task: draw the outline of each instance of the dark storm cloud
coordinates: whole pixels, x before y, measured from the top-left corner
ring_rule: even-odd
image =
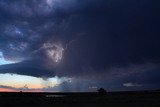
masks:
[[[150,0],[146,1],[138,1],[132,0],[127,2],[114,0],[101,3],[108,3],[106,4],[99,4],[95,1],[85,7],[86,11],[82,11],[83,9],[78,13],[75,16],[71,17],[70,25],[72,30],[78,32],[76,31],[81,31],[81,32],[85,31],[86,34],[82,37],[80,37],[77,41],[72,44],[65,54],[66,61],[64,64],[68,69],[69,72],[73,71],[76,75],[78,70],[83,71],[82,69],[86,66],[91,67],[98,72],[99,71],[108,67],[121,66],[127,66],[131,64],[142,64],[146,62],[159,63],[160,59],[159,54],[160,54],[159,47],[160,47],[159,40],[160,40],[159,35],[160,33],[158,29],[160,24],[160,21],[158,20],[159,14],[157,14],[160,10],[156,3]],[[150,3],[154,3],[151,6]]]
[[[2,65],[1,65],[0,69],[1,73],[6,74],[4,73],[18,74],[23,75],[27,75],[36,77],[40,77],[44,78],[44,79],[49,77],[53,77],[55,76],[54,69],[50,70],[51,69],[46,69],[44,65],[40,62],[43,62],[39,60],[37,61],[33,61],[33,60],[31,61],[26,61],[14,64]]]
[[[8,0],[6,1],[1,1],[0,4],[1,18],[0,16],[1,21],[0,25],[2,29],[1,30],[1,43],[0,45],[5,57],[11,57],[16,58],[20,57],[20,58],[29,56],[31,52],[39,48],[43,43],[48,41],[48,39],[53,41],[61,36],[59,33],[63,31],[63,26],[65,26],[65,22],[67,15],[65,17],[65,12],[63,16],[63,13],[63,9],[68,7],[63,5],[63,0],[57,1],[50,0],[52,2],[47,2],[48,0],[30,0],[32,1],[24,0],[21,1],[15,0],[12,1]],[[56,9],[60,9],[58,8],[62,9],[62,11],[61,11],[57,13]],[[68,1],[67,5],[69,5],[72,0],[68,0]],[[13,54],[7,54],[11,52]],[[25,48],[24,46],[25,43]]]
[[[159,11],[160,13],[159,1],[147,0],[132,0],[128,1],[124,0],[68,0],[20,0],[22,1],[14,0],[0,0],[0,42],[0,51],[3,52],[5,58],[9,60],[14,60],[23,61],[17,64],[8,65],[0,67],[2,73],[16,73],[25,75],[40,76],[50,76],[51,74],[60,76],[79,77],[84,77],[88,78],[93,75],[101,75],[98,77],[92,77],[95,79],[100,78],[104,75],[111,79],[114,83],[115,74],[122,78],[126,78],[135,73],[147,70],[154,65],[158,65],[160,62],[160,49],[159,51],[160,43],[159,31],[160,25],[159,17],[160,19]],[[47,61],[50,63],[50,59],[47,57],[45,52],[56,46],[57,42],[62,44],[64,50],[63,55],[63,60],[57,65],[53,64],[48,64]],[[122,80],[121,84],[126,83],[137,83],[138,80],[134,82],[130,81],[126,82]],[[101,80],[102,83],[95,82],[94,84],[105,84],[105,80]],[[146,77],[150,74],[147,72],[143,72]],[[47,48],[44,48],[44,44],[48,44]],[[143,68],[146,63],[152,63],[148,65]],[[37,61],[41,64],[36,65]],[[155,74],[159,75],[153,70]],[[23,60],[29,60],[29,62]]]
[[[155,68],[147,70],[144,72],[140,72],[136,74],[131,75],[123,79],[123,83],[125,81],[130,82],[137,83],[137,82],[147,89],[159,89],[160,88],[160,84],[159,80],[160,76],[159,72],[160,68],[159,67],[155,67]]]

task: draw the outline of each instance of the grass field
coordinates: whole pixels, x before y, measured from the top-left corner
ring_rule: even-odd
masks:
[[[11,93],[5,92],[0,93],[0,107],[108,107],[120,107],[118,106],[127,107],[146,106],[148,107],[153,106],[160,106],[160,92],[156,91],[143,91],[139,92],[114,92],[102,93],[104,94],[94,92],[90,93],[89,92],[77,93],[35,93],[15,92]]]

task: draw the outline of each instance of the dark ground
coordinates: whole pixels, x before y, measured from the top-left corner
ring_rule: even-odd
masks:
[[[140,92],[118,92],[98,93],[53,93],[27,93],[23,92],[13,93],[0,93],[0,107],[108,107],[106,106],[111,107],[135,107],[142,106],[153,107],[158,106],[160,107],[160,92],[158,91],[142,91]]]

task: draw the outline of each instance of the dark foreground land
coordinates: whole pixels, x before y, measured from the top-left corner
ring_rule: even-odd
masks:
[[[0,93],[0,107],[122,107],[132,107],[145,106],[149,107],[154,106],[152,107],[158,106],[160,107],[160,92],[158,91],[143,91],[141,92],[118,92],[98,93],[53,93],[26,93],[22,92],[12,93]]]

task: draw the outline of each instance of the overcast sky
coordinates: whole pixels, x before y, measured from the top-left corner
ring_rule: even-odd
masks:
[[[99,88],[102,87],[109,91],[130,90],[137,90],[160,89],[160,1],[156,0],[0,0],[0,91],[18,91],[22,90],[25,91],[95,91]]]

